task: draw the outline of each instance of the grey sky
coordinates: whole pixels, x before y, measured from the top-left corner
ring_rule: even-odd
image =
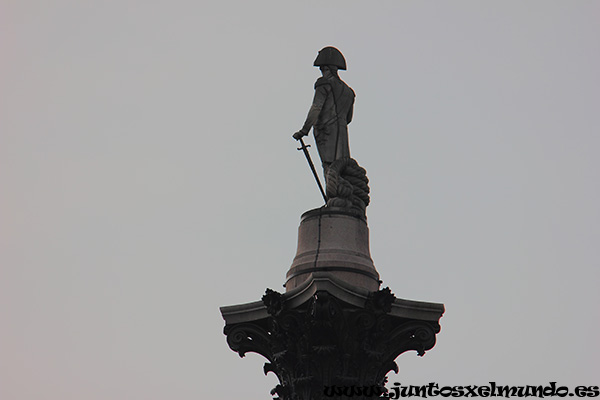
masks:
[[[460,385],[485,383],[599,385],[600,213],[599,167],[600,129],[600,3],[591,1],[387,1],[383,2],[151,1],[4,1],[0,15],[0,42],[3,65],[0,80],[0,173],[2,191],[0,217],[0,398],[10,400],[127,400],[267,398],[277,379],[262,376],[262,358],[252,354],[242,360],[227,347],[218,306],[257,301],[268,287],[279,291],[293,257],[300,213],[321,205],[319,192],[291,135],[303,125],[319,72],[311,66],[319,48],[333,44],[345,54],[349,68],[340,75],[356,92],[355,118],[349,128],[351,153],[368,171],[373,199],[367,211],[371,233],[371,253],[379,273],[398,298],[446,303],[438,345],[422,359],[412,352],[399,357],[400,375],[389,375],[392,382]]]

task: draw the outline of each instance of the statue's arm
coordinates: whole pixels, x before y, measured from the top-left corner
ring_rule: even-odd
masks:
[[[353,113],[354,99],[351,104],[347,115],[346,121],[347,119],[347,124],[348,124],[352,121]]]
[[[326,85],[320,85],[315,90],[315,95],[312,104],[310,108],[305,122],[303,127],[298,133],[305,137],[317,121],[322,108],[324,104],[328,94]]]
[[[320,112],[322,108],[323,107],[313,103],[310,108],[305,122],[303,126],[300,131],[304,135],[308,135],[309,132],[316,122],[320,113]]]

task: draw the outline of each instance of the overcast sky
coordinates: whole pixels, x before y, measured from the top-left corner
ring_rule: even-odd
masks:
[[[399,298],[445,303],[437,345],[421,359],[413,351],[398,358],[400,373],[389,378],[403,384],[526,384],[599,385],[600,367],[600,160],[600,3],[592,1],[277,1],[3,0],[0,12],[0,188],[0,400],[69,400],[266,399],[277,378],[262,375],[263,358],[252,353],[242,360],[227,347],[218,306],[258,301],[267,287],[280,291],[295,252],[300,213],[320,206],[322,200],[305,161],[291,135],[303,125],[319,72],[312,64],[320,48],[333,44],[344,53],[349,69],[339,74],[357,92],[354,119],[349,128],[351,153],[368,172],[373,200],[367,210],[373,260],[384,282]]]

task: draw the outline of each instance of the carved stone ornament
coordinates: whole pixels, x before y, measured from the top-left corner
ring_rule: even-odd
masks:
[[[270,392],[277,400],[308,400],[329,398],[324,392],[329,389],[333,392],[354,386],[383,393],[389,371],[399,372],[395,359],[403,353],[412,349],[422,356],[436,344],[436,334],[441,330],[437,320],[420,320],[390,314],[393,304],[398,301],[387,287],[363,297],[361,306],[344,301],[326,290],[317,290],[303,302],[285,300],[289,293],[281,294],[268,289],[262,299],[264,317],[256,320],[226,325],[224,330],[228,345],[242,357],[249,352],[261,353],[268,361],[264,366],[264,373],[274,372],[280,383]],[[256,310],[258,301],[251,307]],[[439,316],[443,311],[443,307],[438,312]]]

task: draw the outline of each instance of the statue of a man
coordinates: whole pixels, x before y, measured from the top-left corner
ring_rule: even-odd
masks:
[[[346,62],[341,52],[333,47],[325,47],[319,53],[313,65],[321,68],[322,76],[315,82],[315,95],[303,128],[292,136],[297,140],[307,135],[312,127],[319,154],[324,168],[326,168],[332,163],[337,160],[350,157],[347,125],[351,122],[352,118],[355,95],[354,91],[338,77],[338,69],[346,70]]]

